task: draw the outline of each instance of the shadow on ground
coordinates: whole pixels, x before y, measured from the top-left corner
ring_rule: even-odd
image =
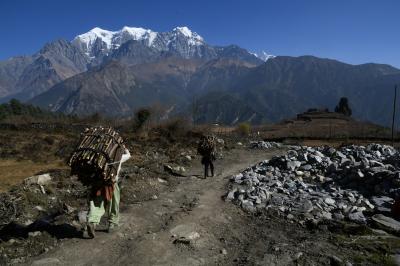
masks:
[[[57,239],[74,238],[83,238],[83,232],[71,225],[66,223],[57,225],[51,223],[52,221],[57,215],[52,215],[45,218],[39,219],[32,223],[26,226],[12,222],[4,226],[0,231],[0,241],[7,241],[13,238],[28,238],[30,232],[37,232],[35,231],[46,232]]]

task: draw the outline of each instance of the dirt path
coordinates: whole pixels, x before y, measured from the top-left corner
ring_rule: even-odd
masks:
[[[79,239],[65,240],[61,246],[54,250],[28,261],[28,264],[39,265],[155,265],[227,265],[239,263],[234,259],[238,257],[239,247],[231,242],[238,242],[242,247],[243,235],[247,232],[242,228],[246,226],[245,216],[241,210],[232,204],[224,202],[221,198],[226,192],[225,188],[230,176],[251,165],[268,158],[281,151],[262,152],[258,151],[234,150],[223,159],[217,162],[217,176],[206,180],[195,177],[202,173],[201,165],[196,161],[190,170],[188,177],[182,177],[179,185],[160,194],[157,199],[125,207],[121,215],[121,227],[118,232],[111,234],[98,232],[96,238],[92,240]]]

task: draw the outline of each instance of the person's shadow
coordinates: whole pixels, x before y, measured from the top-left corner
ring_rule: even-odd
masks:
[[[30,232],[37,232],[35,231],[46,232],[57,239],[72,238],[83,238],[83,232],[79,230],[73,226],[69,224],[63,223],[65,224],[56,225],[51,223],[54,219],[54,218],[60,214],[58,213],[39,219],[27,226],[12,222],[4,226],[0,231],[0,241],[7,241],[13,238],[28,238]]]

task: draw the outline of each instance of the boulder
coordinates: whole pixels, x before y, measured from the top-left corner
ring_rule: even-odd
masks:
[[[371,219],[377,227],[389,232],[394,233],[398,235],[400,232],[400,222],[392,218],[385,216],[381,214],[374,214]]]
[[[357,223],[364,224],[365,224],[367,220],[366,219],[362,212],[352,212],[354,213],[349,213],[348,216],[349,220]]]
[[[292,170],[292,171],[301,166],[301,165],[300,161],[288,161],[286,165],[286,166],[288,170]]]
[[[335,206],[335,200],[334,200],[331,198],[325,198],[324,201],[326,204],[333,206]]]
[[[52,178],[49,173],[46,174],[39,175],[33,176],[32,176],[24,180],[24,183],[27,185],[31,185],[35,184],[40,185],[46,185],[51,182]]]

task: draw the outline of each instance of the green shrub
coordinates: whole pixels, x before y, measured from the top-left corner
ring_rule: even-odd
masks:
[[[238,124],[237,130],[241,135],[246,136],[250,134],[251,130],[251,125],[249,123],[245,122]]]

